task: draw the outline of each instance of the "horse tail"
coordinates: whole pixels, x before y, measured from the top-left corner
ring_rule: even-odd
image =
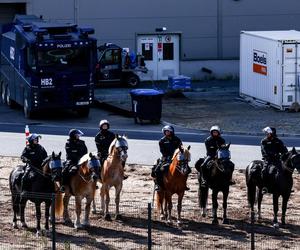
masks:
[[[55,205],[55,214],[57,217],[61,217],[63,214],[63,207],[64,209],[63,200],[63,195],[62,193],[58,193],[56,194]]]
[[[247,193],[248,204],[253,208],[254,204],[256,200],[256,184],[254,178],[255,180],[255,175],[252,174],[251,169],[255,163],[256,162],[252,162],[247,166],[245,176],[246,177]]]
[[[198,173],[198,180],[199,184],[198,189],[198,202],[200,207],[202,208],[206,208],[208,196],[209,188],[207,187],[202,187],[201,184],[201,180],[200,173]]]

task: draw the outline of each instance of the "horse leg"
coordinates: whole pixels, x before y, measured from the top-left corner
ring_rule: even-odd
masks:
[[[105,184],[104,183],[101,187],[100,193],[101,207],[100,214],[103,214],[104,216],[105,206],[105,189],[107,188]]]
[[[81,210],[81,204],[83,197],[82,197],[78,195],[79,196],[75,196],[76,212],[76,216],[74,226],[77,230],[78,229],[82,228],[82,225],[80,220]]]
[[[274,211],[273,226],[275,228],[279,228],[278,219],[277,220],[278,208],[278,202],[279,196],[277,194],[273,194],[273,213]]]
[[[85,217],[83,223],[84,226],[86,227],[90,226],[89,217],[91,206],[92,201],[94,201],[94,197],[92,196],[88,196],[86,199],[85,213]]]
[[[200,182],[199,184],[198,193],[198,197],[200,208],[202,208],[202,217],[206,217],[207,213],[207,209],[206,208],[207,204],[208,194],[209,189],[206,187],[201,187]]]
[[[92,204],[92,213],[95,214],[97,213],[95,200],[93,197]]]
[[[161,220],[165,219],[164,212],[164,208],[163,210],[164,204],[164,192],[162,191],[158,191],[157,194],[157,202],[158,208],[160,212],[160,218]]]
[[[20,220],[23,228],[28,228],[28,227],[25,221],[25,209],[27,201],[27,199],[21,196],[20,201]]]
[[[229,186],[228,189],[224,190],[223,193],[223,224],[228,224],[229,222],[228,218],[227,217],[227,202],[229,191]]]
[[[251,215],[255,212],[254,209],[255,202],[256,196],[256,188],[255,184],[251,182],[251,179],[247,184],[247,196],[248,202],[250,209],[250,218],[251,220]]]
[[[37,223],[36,227],[37,233],[36,231],[36,236],[40,236],[41,234],[41,229],[40,225],[41,217],[41,203],[39,202],[35,202],[36,212],[36,217]]]
[[[172,198],[170,194],[167,194],[166,197],[166,205],[167,219],[167,223],[171,223],[172,221],[171,213],[172,209]]]
[[[258,205],[258,213],[257,211],[258,215],[258,219],[260,220],[262,219],[261,212],[261,205],[263,197],[262,190],[262,188],[258,188],[257,194],[258,200],[257,199]]]
[[[286,195],[284,195],[282,201],[282,214],[281,221],[282,225],[286,225],[285,217],[286,215],[287,205],[288,199],[289,201],[290,194]]]
[[[116,210],[115,219],[117,220],[121,219],[120,213],[119,211],[120,195],[122,188],[122,183],[120,183],[120,185],[115,188],[116,192],[115,197]]]
[[[184,192],[183,192],[179,194],[178,197],[177,212],[178,213],[177,220],[177,224],[180,225],[181,223],[181,217],[182,203]]]
[[[107,185],[105,189],[104,188],[105,200],[105,208],[104,212],[105,216],[105,220],[111,220],[111,217],[109,213],[109,204],[110,202],[109,189]]]
[[[18,228],[17,223],[17,214],[19,213],[20,199],[20,195],[16,194],[12,194],[12,202],[14,215],[13,216],[13,228],[17,229]]]
[[[64,199],[63,197],[64,208],[63,213],[63,217],[64,223],[68,224],[71,223],[72,223],[72,222],[69,215],[68,209],[69,201],[71,196],[69,194],[65,194]]]
[[[217,214],[218,204],[217,198],[218,192],[219,191],[213,190],[212,193],[212,200],[213,206],[212,210],[213,218],[212,224],[218,224]]]

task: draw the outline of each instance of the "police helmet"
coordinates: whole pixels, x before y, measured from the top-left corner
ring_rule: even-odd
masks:
[[[267,134],[273,134],[273,130],[269,127],[265,127],[263,130],[263,132],[265,132]],[[276,130],[275,129],[275,131],[276,131]]]
[[[41,136],[35,133],[34,133],[30,135],[27,139],[30,144],[32,144],[34,140],[37,140],[35,139],[39,140],[41,137]]]
[[[211,127],[210,130],[211,135],[213,131],[217,131],[220,135],[221,134],[221,130],[219,126],[217,125],[215,125]]]
[[[174,130],[173,126],[167,125],[163,127],[162,130],[163,134],[165,134],[165,131],[169,131],[174,134]]]
[[[101,128],[102,130],[102,126],[105,124],[107,124],[108,130],[110,126],[110,125],[109,121],[105,119],[103,121],[102,119],[99,123],[100,130]]]
[[[71,139],[75,139],[75,137],[76,135],[81,136],[85,134],[81,131],[77,129],[71,129],[69,132],[69,136]]]

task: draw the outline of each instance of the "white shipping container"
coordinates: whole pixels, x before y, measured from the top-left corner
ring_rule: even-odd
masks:
[[[300,87],[299,83],[300,67],[300,31],[290,30],[288,31],[242,31],[240,38],[240,96],[245,97],[251,97],[260,100],[277,108],[282,109],[287,109],[295,102],[300,103]]]

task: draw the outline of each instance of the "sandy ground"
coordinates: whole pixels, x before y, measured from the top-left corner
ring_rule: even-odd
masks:
[[[185,194],[182,214],[183,220],[183,225],[178,227],[175,221],[170,225],[160,220],[155,205],[152,212],[152,233],[153,249],[250,249],[250,236],[251,228],[248,213],[244,173],[237,171],[233,172],[237,184],[231,187],[228,203],[228,216],[230,220],[230,225],[223,225],[220,217],[220,225],[211,225],[211,202],[209,198],[208,207],[209,217],[201,218],[197,199],[198,186],[196,170],[194,169],[188,180],[188,186],[192,189]],[[98,212],[91,215],[91,227],[84,230],[76,230],[70,226],[65,226],[59,219],[56,225],[57,231],[57,249],[147,249],[147,204],[152,201],[153,189],[153,183],[150,177],[150,166],[131,165],[126,167],[126,171],[129,177],[124,183],[121,198],[121,206],[122,220],[105,221],[99,213],[99,191],[97,195],[96,200]],[[9,195],[8,178],[10,170],[19,163],[19,158],[0,157],[0,187],[1,193],[0,206],[0,229],[0,249],[51,249],[51,242],[48,236],[36,238],[34,229],[35,223],[34,217],[35,211],[33,205],[29,202],[26,211],[26,217],[29,226],[28,230],[12,228],[12,216],[11,199]],[[262,212],[263,220],[256,223],[254,227],[256,243],[256,249],[299,249],[300,231],[300,210],[298,205],[300,201],[300,176],[294,173],[294,187],[295,191],[292,195],[288,204],[287,219],[287,227],[276,230],[271,226],[272,218],[272,197],[268,195],[264,197]],[[112,193],[111,206],[111,211],[114,216],[114,196]],[[71,201],[70,208],[74,220],[74,200]],[[176,195],[174,201],[173,215],[176,216]],[[222,215],[221,194],[218,215]]]

